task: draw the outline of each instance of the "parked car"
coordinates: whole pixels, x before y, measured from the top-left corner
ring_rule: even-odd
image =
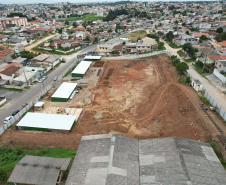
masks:
[[[61,63],[66,63],[66,61],[64,60],[62,60]]]
[[[82,79],[80,78],[72,78],[71,81],[76,81]]]
[[[77,90],[75,90],[75,93],[78,94],[80,92]]]
[[[77,89],[80,90],[83,88],[81,86],[77,86]]]
[[[47,76],[43,76],[42,78],[43,80],[47,79]]]
[[[39,81],[37,82],[42,83],[43,81],[43,79],[39,79]]]
[[[52,80],[57,81],[58,77],[54,77],[54,79]]]
[[[13,116],[8,116],[10,117],[6,117],[4,120],[4,124],[6,124],[10,122],[13,118]]]
[[[14,112],[13,110],[12,116],[14,116],[21,110],[15,110]]]

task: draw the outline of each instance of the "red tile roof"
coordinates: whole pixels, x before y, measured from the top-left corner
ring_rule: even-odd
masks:
[[[226,41],[222,41],[224,42],[216,42],[223,47],[226,47]]]
[[[12,66],[8,68],[0,72],[0,73],[5,75],[10,76],[15,73],[18,69],[17,67],[13,66]]]

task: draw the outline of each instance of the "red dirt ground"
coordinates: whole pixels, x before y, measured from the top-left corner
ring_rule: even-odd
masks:
[[[178,83],[178,75],[175,69],[172,65],[168,56],[164,55],[159,55],[154,57],[145,59],[125,61],[109,61],[104,64],[106,68],[98,87],[91,91],[95,96],[93,104],[82,108],[84,108],[82,115],[70,134],[52,133],[8,130],[0,138],[0,143],[15,145],[27,143],[27,146],[31,148],[37,147],[60,148],[66,148],[77,149],[82,135],[116,133],[131,137],[138,138],[172,137],[172,136],[188,138],[206,142],[211,140],[211,138],[219,133],[204,112],[200,108],[201,102],[199,98],[191,88]]]

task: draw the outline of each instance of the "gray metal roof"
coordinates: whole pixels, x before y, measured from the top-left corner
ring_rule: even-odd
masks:
[[[19,161],[16,165],[8,180],[8,182],[18,183],[27,184],[48,185],[56,185],[56,184],[60,171],[66,171],[67,168],[70,162],[71,158],[59,158],[43,157],[26,155],[26,156]]]
[[[47,62],[52,62],[52,63],[59,59],[61,56],[54,54],[56,55],[53,55],[46,59]]]
[[[107,134],[105,135],[83,136],[66,182],[66,185],[92,185],[139,185],[152,185],[157,184],[168,185],[206,185],[211,184],[218,185],[226,184],[226,173],[210,145],[192,140],[174,137],[153,139],[139,140],[126,137],[114,134]]]

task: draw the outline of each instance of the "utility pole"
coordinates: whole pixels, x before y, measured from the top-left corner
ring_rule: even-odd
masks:
[[[23,70],[26,82],[28,88],[28,83],[25,73],[25,71]]]

